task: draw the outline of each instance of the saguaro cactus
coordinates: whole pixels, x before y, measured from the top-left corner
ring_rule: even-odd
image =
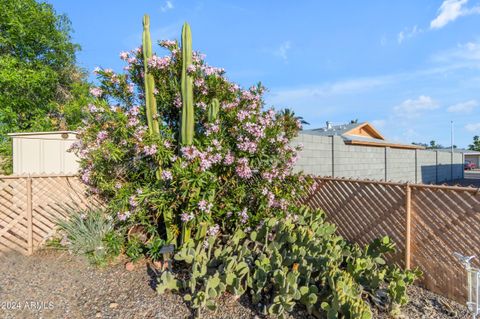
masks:
[[[217,118],[219,110],[219,102],[217,98],[214,98],[211,103],[208,107],[208,121],[210,122],[214,122]]]
[[[156,101],[154,94],[155,88],[154,80],[153,75],[149,72],[148,67],[148,61],[152,56],[152,46],[150,32],[150,20],[148,15],[144,15],[143,22],[143,29],[142,44],[143,48],[144,68],[144,86],[145,92],[146,112],[148,128],[150,133],[155,135],[159,135],[159,128],[158,115]]]
[[[188,69],[192,64],[192,43],[190,26],[185,22],[182,29],[182,44],[181,48],[182,52],[182,60],[183,60],[181,81],[182,103],[181,126],[181,144],[185,146],[193,144],[194,130],[194,117],[193,94],[193,80],[192,76],[188,74]]]

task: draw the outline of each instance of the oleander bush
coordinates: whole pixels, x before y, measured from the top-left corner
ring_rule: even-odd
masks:
[[[394,314],[399,306],[406,303],[406,288],[419,274],[415,271],[403,271],[385,263],[384,254],[393,251],[394,246],[387,237],[380,239],[363,248],[348,243],[335,232],[336,228],[325,221],[323,212],[310,210],[299,204],[299,199],[316,187],[311,177],[293,171],[298,149],[291,146],[301,127],[301,122],[291,111],[278,111],[266,107],[262,96],[265,90],[260,84],[246,90],[228,80],[223,69],[208,66],[202,53],[192,51],[191,32],[187,24],[183,26],[181,46],[175,41],[159,41],[163,56],[153,53],[148,29],[149,19],[144,17],[143,47],[119,55],[126,63],[125,72],[120,74],[110,69],[96,69],[100,85],[90,91],[96,101],[88,106],[88,116],[79,132],[80,140],[73,148],[81,159],[81,177],[92,193],[104,199],[115,230],[123,234],[124,242],[121,249],[132,261],[145,256],[155,260],[163,259],[162,249],[166,244],[175,246],[173,271],[162,269],[158,287],[158,292],[175,291],[180,292],[199,316],[204,308],[215,309],[217,298],[227,292],[237,297],[247,293],[260,312],[282,317],[296,306],[304,306],[312,315],[334,318],[371,318],[370,304],[386,304]]]
[[[154,78],[158,135],[148,124],[144,84],[144,59],[142,47],[120,55],[127,63],[125,74],[118,74],[109,69],[96,69],[101,85],[91,91],[97,98],[96,103],[88,106],[89,114],[79,132],[80,140],[74,147],[81,160],[81,178],[90,188],[91,192],[100,196],[108,203],[108,209],[118,226],[127,229],[135,225],[143,225],[149,237],[162,237],[170,243],[179,243],[181,232],[183,241],[210,228],[233,229],[240,224],[247,230],[268,216],[285,214],[306,189],[305,176],[291,172],[297,157],[296,149],[289,143],[298,133],[302,123],[291,114],[265,108],[262,96],[264,89],[260,84],[245,90],[226,79],[224,70],[209,66],[201,53],[192,52],[192,63],[185,68],[193,84],[193,141],[189,144],[183,144],[180,131],[182,127],[182,54],[176,41],[161,41],[160,45],[168,54],[164,56],[153,55],[146,62],[149,74]]]

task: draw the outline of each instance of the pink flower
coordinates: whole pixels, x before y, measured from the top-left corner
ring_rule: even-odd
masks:
[[[92,113],[100,112],[101,110],[102,109],[98,108],[93,104],[89,104],[88,107],[89,111]]]
[[[97,133],[97,142],[100,142],[104,140],[108,137],[108,133],[105,131],[101,131]]]
[[[128,219],[130,217],[131,213],[128,211],[127,211],[123,213],[117,212],[117,216],[120,221],[124,221]]]
[[[94,96],[98,98],[99,97],[101,96],[103,92],[100,88],[95,87],[90,89],[90,93]]]
[[[175,107],[177,108],[181,108],[182,106],[182,102],[181,97],[178,93],[175,97],[173,102]]]
[[[237,113],[237,118],[239,121],[243,121],[247,118],[251,116],[251,113],[249,111],[245,110],[242,110]]]
[[[209,203],[205,200],[201,200],[200,202],[199,200],[198,206],[200,210],[200,211],[204,212],[209,213],[213,205],[212,203]]]
[[[199,154],[199,153],[195,146],[186,146],[181,148],[182,155],[188,160],[192,160],[196,158]]]
[[[149,58],[147,63],[150,68],[160,69],[164,69],[168,67],[171,61],[171,58],[168,56],[161,58],[155,55],[150,58]]]
[[[224,162],[225,165],[229,165],[233,164],[233,163],[235,159],[231,152],[229,150],[228,153],[225,155]]]
[[[157,146],[155,145],[150,145],[152,146],[145,145],[143,149],[143,153],[148,156],[150,156],[154,155],[157,151]]]
[[[162,40],[161,42],[160,40],[160,45],[164,47],[169,49],[173,49],[177,46],[177,42],[173,40]]]
[[[129,53],[127,52],[121,52],[119,56],[120,56],[120,59],[125,60],[127,60],[129,56]]]
[[[207,231],[207,235],[210,236],[216,236],[220,231],[220,227],[217,223],[216,225],[209,227],[209,229]]]
[[[162,179],[165,180],[172,180],[173,176],[171,172],[167,170],[163,170],[161,174]]]
[[[181,216],[181,221],[185,223],[193,219],[194,217],[192,213],[188,214],[190,213],[182,213]]]
[[[245,224],[248,220],[249,217],[247,213],[247,209],[245,207],[243,210],[238,213],[239,218],[240,216],[240,221]]]
[[[135,207],[138,205],[137,200],[136,202],[135,196],[131,195],[133,196],[130,196],[129,201],[130,206]]]
[[[248,165],[248,159],[246,158],[240,158],[237,162],[237,166],[235,169],[236,172],[239,177],[246,179],[248,179],[252,177],[252,171],[251,169]]]

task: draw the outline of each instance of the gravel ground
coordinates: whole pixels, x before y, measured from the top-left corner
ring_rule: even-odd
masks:
[[[133,271],[126,271],[122,263],[103,269],[92,267],[85,261],[65,253],[53,251],[41,251],[28,258],[17,254],[10,254],[0,258],[0,265],[2,272],[0,279],[0,318],[148,318],[191,318],[191,313],[180,296],[169,294],[158,296],[154,290],[155,274],[145,262],[138,263]],[[417,287],[412,287],[409,292],[412,301],[402,310],[404,318],[468,318],[465,307]],[[255,311],[246,299],[237,301],[224,296],[219,302],[219,309],[214,313],[206,313],[203,318],[257,318]],[[289,318],[309,318],[301,309]],[[376,314],[375,318],[389,318],[384,314]]]

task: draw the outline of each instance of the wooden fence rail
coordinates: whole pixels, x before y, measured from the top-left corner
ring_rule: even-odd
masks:
[[[65,217],[73,212],[102,205],[93,197],[86,197],[85,188],[77,176],[67,175],[33,175],[31,176],[0,176],[0,254],[13,250],[29,255],[46,241],[54,233],[56,221]]]
[[[466,274],[464,269],[452,255],[455,252],[480,257],[480,192],[477,188],[436,185],[410,184],[331,178],[318,178],[316,188],[305,201],[307,205],[325,210],[328,220],[337,225],[339,233],[350,241],[365,244],[376,238],[387,235],[397,243],[397,252],[388,258],[404,268],[419,268],[424,272],[421,282],[426,288],[449,298],[462,302],[466,301]]]

